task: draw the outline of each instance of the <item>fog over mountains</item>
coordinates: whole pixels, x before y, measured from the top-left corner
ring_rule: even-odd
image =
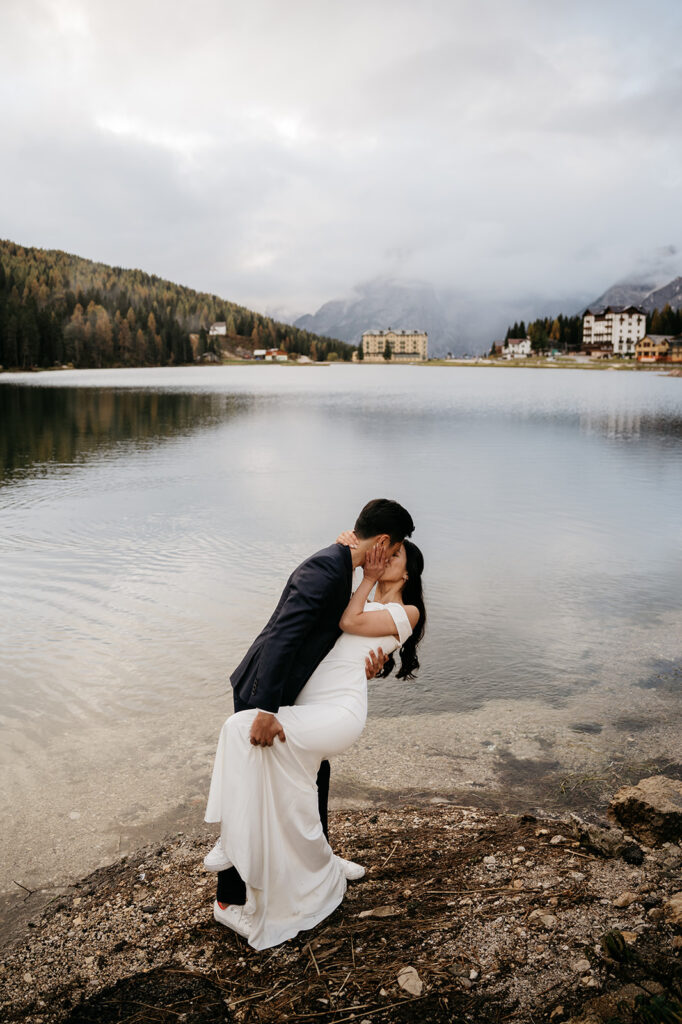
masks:
[[[492,341],[502,339],[509,325],[522,319],[527,322],[541,316],[581,314],[588,306],[597,308],[609,305],[638,305],[650,312],[669,303],[674,308],[682,308],[682,276],[663,284],[650,280],[624,280],[611,286],[592,302],[575,295],[550,300],[538,295],[519,296],[518,301],[497,300],[483,290],[477,295],[453,289],[439,289],[425,282],[396,278],[379,278],[357,285],[349,297],[326,302],[313,314],[307,314],[295,320],[294,326],[359,345],[363,331],[392,328],[396,330],[426,330],[429,335],[429,355],[436,356],[451,352],[456,355],[483,353],[489,350]]]
[[[429,355],[434,356],[451,352],[456,355],[481,353],[489,349],[491,341],[504,335],[508,323],[530,315],[529,311],[539,308],[538,299],[513,304],[453,289],[437,288],[425,282],[396,278],[378,278],[356,286],[349,297],[326,302],[315,313],[302,316],[294,321],[294,325],[319,334],[332,336],[358,345],[364,331],[392,328],[396,330],[427,330],[429,337]]]
[[[589,306],[604,307],[608,305],[638,305],[650,314],[656,309],[662,310],[667,304],[676,309],[682,307],[682,276],[678,276],[668,283],[662,286],[657,286],[650,282],[646,283],[634,283],[622,282],[609,288]]]

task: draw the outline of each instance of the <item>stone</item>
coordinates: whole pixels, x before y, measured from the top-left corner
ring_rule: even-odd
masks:
[[[591,965],[589,960],[583,958],[579,960],[573,965],[576,972],[581,974],[585,973],[591,969]]]
[[[671,779],[664,776],[652,776],[641,780],[634,786],[623,787],[616,792],[609,806],[607,813],[612,820],[616,821],[641,841],[651,846],[660,845],[666,841],[675,841],[682,838],[682,781]]]
[[[633,903],[638,901],[640,897],[637,893],[630,891],[626,891],[613,900],[613,907],[624,908],[629,906]]]
[[[421,995],[423,988],[423,984],[415,968],[410,965],[401,969],[397,976],[399,986],[411,994],[417,996]]]
[[[550,845],[557,845],[561,843],[567,842],[567,838],[559,834],[553,836],[550,840]]]
[[[664,902],[663,907],[664,914],[671,924],[678,926],[682,926],[682,892],[678,892],[669,899]]]
[[[536,910],[532,911],[528,918],[528,922],[533,925],[547,929],[553,928],[558,924],[558,920],[555,916],[537,908]]]

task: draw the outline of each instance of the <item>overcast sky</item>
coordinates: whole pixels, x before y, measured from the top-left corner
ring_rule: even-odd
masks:
[[[546,297],[548,304],[589,300],[625,274],[654,272],[660,280],[682,273],[682,116],[682,4],[677,0],[469,0],[59,0],[0,0],[1,237],[129,267],[134,266],[264,311],[312,312],[324,301],[346,295],[356,283],[386,274],[510,299],[520,294]]]

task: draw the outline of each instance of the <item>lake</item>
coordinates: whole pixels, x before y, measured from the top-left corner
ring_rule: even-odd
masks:
[[[67,866],[90,867],[142,841],[151,820],[166,824],[180,804],[200,822],[215,738],[231,707],[227,677],[267,619],[293,566],[352,525],[363,503],[376,496],[395,497],[411,511],[424,555],[428,625],[417,682],[375,681],[370,685],[370,725],[355,761],[342,762],[338,794],[358,795],[368,777],[393,791],[409,785],[440,792],[487,780],[501,756],[538,760],[558,738],[595,744],[594,758],[652,733],[642,755],[667,749],[666,729],[677,727],[682,657],[682,381],[662,374],[579,370],[334,365],[305,367],[251,366],[60,372],[0,377],[0,633],[3,653],[1,718],[5,814],[14,824],[3,851],[9,878],[43,883],[66,876]],[[441,755],[456,732],[458,757],[468,757],[467,769],[445,777]],[[399,735],[403,740],[389,770],[374,770]],[[461,753],[474,738],[480,752]]]

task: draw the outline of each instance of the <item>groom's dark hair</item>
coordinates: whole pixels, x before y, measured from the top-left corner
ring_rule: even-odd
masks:
[[[414,524],[412,518],[405,508],[395,501],[382,498],[372,500],[366,504],[359,515],[355,525],[354,531],[359,539],[366,539],[381,534],[388,534],[392,543],[396,543],[411,535],[414,529]]]

